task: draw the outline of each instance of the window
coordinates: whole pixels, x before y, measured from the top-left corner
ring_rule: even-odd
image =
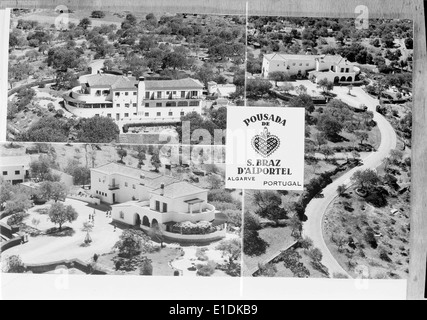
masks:
[[[120,92],[116,92],[115,94],[116,98],[118,96],[120,96]]]
[[[186,96],[186,92],[185,91],[181,91],[181,98],[185,98]]]
[[[124,212],[120,212],[120,217],[123,221],[125,217]]]
[[[300,62],[299,66],[303,66],[302,62],[301,64]]]
[[[190,106],[199,106],[200,104],[200,102],[198,101],[190,101]]]
[[[126,118],[130,117],[129,116],[129,113],[125,113],[124,116]]]
[[[166,107],[176,107],[177,106],[176,102],[170,102],[170,101],[166,103]]]
[[[182,116],[186,115],[184,114],[186,113],[182,111],[180,114]]]
[[[309,63],[307,63],[306,66],[309,67]]]
[[[168,212],[168,207],[167,203],[163,203],[163,212]]]
[[[176,95],[177,93],[177,91],[173,91],[173,94]]]
[[[120,108],[120,104],[116,104],[116,107],[119,108]]]
[[[145,114],[145,117],[149,117],[149,113],[147,111]]]
[[[162,98],[162,92],[157,92],[157,98],[160,99]]]
[[[15,171],[15,175],[20,175],[21,172],[18,170],[19,171]]]
[[[173,116],[173,112],[169,112],[168,114],[169,116]]]
[[[145,103],[145,107],[148,107],[146,108],[150,107],[150,104],[149,103]]]
[[[150,92],[146,92],[145,97],[146,99],[150,99]]]
[[[3,171],[2,175],[3,173],[3,177],[4,176],[8,175],[8,172],[7,171]]]
[[[125,187],[128,187],[128,182],[125,182]]]
[[[133,103],[133,107],[136,108],[137,107],[137,103]]]
[[[188,107],[188,102],[186,101],[179,101],[178,104],[179,107]]]
[[[130,106],[130,104],[126,103],[125,106],[127,108],[131,107]]]
[[[129,92],[125,92],[125,96],[129,96]]]
[[[96,96],[101,96],[101,90],[97,90],[96,92]]]
[[[136,185],[134,183],[132,187],[135,191],[136,188]]]
[[[137,92],[133,92],[133,96],[136,96],[137,94]]]
[[[160,202],[158,201],[155,202],[156,207],[155,211],[160,212]]]
[[[161,107],[164,105],[161,103],[156,103],[156,107]]]
[[[293,66],[296,66],[296,63],[293,63]]]
[[[107,114],[108,119],[109,118],[112,118],[112,114]]]
[[[101,178],[99,178],[99,183],[101,183]]]
[[[160,117],[161,116],[161,112],[157,112],[157,117]]]
[[[95,117],[100,117],[100,115],[99,114],[95,114]]]

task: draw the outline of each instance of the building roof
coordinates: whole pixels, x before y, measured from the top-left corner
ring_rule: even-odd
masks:
[[[327,63],[334,64],[350,64],[348,60],[340,55],[327,55],[319,57],[320,61],[323,61]]]
[[[197,187],[187,182],[179,180],[178,179],[149,171],[130,167],[114,163],[110,163],[90,170],[108,175],[117,174],[136,179],[140,179],[144,184],[144,186],[152,190],[153,193],[158,194],[162,194],[162,184],[165,188],[163,193],[165,197],[173,198],[179,198],[201,192],[206,190],[198,187]],[[142,181],[141,175],[145,177]]]
[[[122,90],[126,89],[131,90],[136,90],[138,84],[138,80],[134,77],[119,76],[115,75],[107,74],[97,74],[95,75],[87,76],[85,80],[89,87],[94,88],[110,88],[113,90]],[[197,80],[189,78],[184,79],[174,80],[145,80],[146,90],[171,90],[190,89],[194,89],[199,90],[204,88],[203,84]]]
[[[23,155],[25,156],[2,156],[0,160],[0,165],[1,167],[12,166],[29,166],[32,160],[31,156],[27,155]]]
[[[276,53],[274,54],[268,54],[264,56],[264,58],[270,61],[278,61],[297,60],[311,60],[321,57],[318,55],[301,55],[283,54]]]
[[[199,90],[204,88],[204,85],[197,80],[189,78],[185,78],[187,79],[173,80],[151,80],[145,81],[146,90],[167,90],[188,89],[194,89]]]
[[[176,198],[180,198],[188,196],[207,191],[207,190],[198,187],[191,184],[187,182],[181,181],[168,185],[166,185],[164,189],[159,188],[153,191],[154,194],[157,194],[162,195],[166,197],[176,199]]]
[[[236,92],[236,90],[237,90],[235,85],[225,85],[223,86],[218,86],[217,90],[219,95],[220,96],[224,97],[227,96],[231,96],[229,95]]]

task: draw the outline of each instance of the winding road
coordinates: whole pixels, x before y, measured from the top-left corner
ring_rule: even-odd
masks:
[[[376,107],[380,102],[370,96],[359,87],[353,89],[352,93],[355,97],[348,95],[348,88],[342,87],[336,87],[334,91],[338,96],[337,98],[350,105],[356,107],[365,104],[369,110],[374,112],[374,120],[378,123],[378,127],[381,133],[381,144],[377,151],[368,155],[362,159],[364,164],[363,166],[355,168],[339,178],[323,190],[324,198],[320,199],[313,199],[306,208],[306,215],[309,220],[303,224],[303,236],[311,238],[314,242],[314,246],[320,249],[323,254],[323,259],[322,263],[328,268],[331,278],[335,274],[342,274],[352,278],[336,260],[329,249],[325,241],[323,231],[323,221],[328,208],[333,201],[338,197],[337,188],[341,185],[351,186],[351,178],[356,171],[361,170],[378,168],[382,163],[385,158],[389,156],[391,150],[396,149],[397,145],[397,139],[396,132],[388,121],[380,114],[376,112]]]

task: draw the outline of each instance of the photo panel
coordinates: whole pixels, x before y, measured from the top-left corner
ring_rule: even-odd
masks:
[[[305,109],[305,168],[304,191],[295,191],[295,187],[278,190],[245,190],[244,249],[243,275],[247,277],[366,279],[407,279],[409,275],[410,249],[411,173],[413,43],[413,22],[408,20],[369,19],[369,28],[365,28],[352,19],[299,18],[248,16],[247,106],[251,107],[292,108]]]
[[[86,144],[37,143],[20,143],[13,142],[0,145],[1,167],[1,223],[2,235],[1,245],[2,273],[17,273],[89,275],[199,277],[240,277],[242,244],[241,237],[242,213],[242,192],[238,190],[225,190],[225,153],[223,147],[195,146]]]
[[[204,127],[214,136],[214,129],[223,130],[227,127],[224,118],[227,105],[243,104],[246,37],[246,15],[220,15],[169,13],[140,13],[72,10],[26,9],[12,11],[9,47],[9,76],[7,141],[33,142],[150,144],[175,143],[191,144],[182,137],[182,123],[191,122],[191,132]]]

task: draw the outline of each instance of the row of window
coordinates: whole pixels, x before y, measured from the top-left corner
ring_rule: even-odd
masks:
[[[190,107],[196,107],[200,106],[200,101],[189,101],[191,102],[185,101],[181,101],[177,102],[173,101],[169,101],[165,103],[167,104],[160,103],[162,102],[156,103],[155,107]],[[149,103],[145,103],[145,107],[149,108],[150,107],[154,107],[154,105],[152,105]]]
[[[8,171],[3,171],[2,174],[3,176],[7,176],[8,175]],[[21,173],[21,171],[17,170],[16,172],[15,170],[15,175],[20,175]]]
[[[156,98],[158,99],[162,99],[163,95],[163,92],[161,91],[153,92],[147,91],[145,95],[145,98],[148,99],[152,99]],[[177,95],[177,91],[166,91],[166,96],[175,95]],[[181,98],[186,98],[187,94],[187,91],[181,91],[180,94]],[[198,96],[199,92],[197,91],[192,91],[188,93],[190,93],[190,96]]]
[[[164,114],[161,112],[157,112],[156,115],[156,117],[162,117]],[[175,116],[174,115],[174,113],[172,112],[168,112],[168,116],[171,117]],[[130,114],[128,113],[124,113],[124,118],[129,118]],[[150,113],[148,112],[147,112],[143,114],[146,117],[150,117]],[[120,120],[120,114],[116,114],[116,120]],[[187,113],[183,112],[180,112],[180,116],[183,116]],[[112,114],[107,114],[107,117],[112,118]],[[135,116],[139,115],[137,113],[133,113],[134,117]],[[99,114],[95,114],[95,116],[100,116]]]
[[[130,108],[130,104],[128,103],[126,103],[125,106],[125,108]],[[133,103],[132,105],[135,109],[137,107],[137,103]],[[120,104],[116,104],[116,107],[119,108],[120,108],[121,105]]]
[[[97,190],[96,193],[98,195],[100,195],[104,197],[107,197],[107,193],[102,192]]]
[[[125,96],[129,96],[131,94],[128,92],[117,92],[116,91],[115,96],[118,97],[124,94]],[[133,96],[137,96],[137,92],[135,92],[137,91],[133,92]]]

